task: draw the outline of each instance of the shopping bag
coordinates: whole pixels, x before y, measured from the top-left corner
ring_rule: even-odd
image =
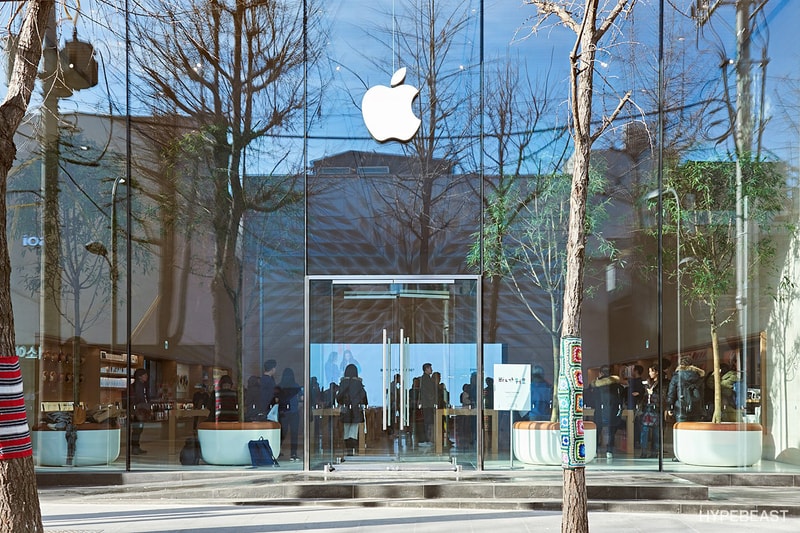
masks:
[[[273,404],[266,418],[268,422],[269,421],[278,422],[279,420],[279,405],[277,404]]]
[[[271,466],[278,467],[279,465],[275,458],[268,440],[261,437],[257,440],[250,440],[248,443],[249,452],[251,457],[251,462],[253,467],[266,466]]]

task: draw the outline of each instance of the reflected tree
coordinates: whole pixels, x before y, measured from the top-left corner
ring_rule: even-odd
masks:
[[[182,4],[162,0],[146,4],[146,11],[132,18],[136,58],[143,73],[142,98],[156,102],[154,112],[164,116],[181,116],[205,144],[203,148],[194,145],[191,150],[208,160],[208,167],[195,169],[199,174],[184,175],[196,189],[184,198],[196,198],[198,222],[211,228],[214,249],[211,271],[216,360],[224,362],[233,357],[238,376],[242,376],[242,234],[244,214],[249,210],[267,212],[301,201],[303,190],[295,185],[302,176],[302,162],[297,154],[302,152],[280,144],[275,136],[270,156],[276,164],[294,166],[297,170],[244,186],[244,154],[258,139],[303,129],[303,107],[315,105],[305,90],[304,78],[306,65],[314,63],[318,54],[310,43],[323,43],[325,38],[305,36],[317,30],[312,21],[317,20],[315,3],[263,0],[248,2],[212,0],[196,0]]]
[[[469,175],[455,171],[464,164],[477,137],[469,134],[476,107],[477,83],[476,68],[468,64],[459,43],[469,38],[478,20],[466,2],[447,3],[425,0],[409,6],[398,6],[398,11],[387,18],[393,21],[390,28],[376,28],[372,33],[381,51],[369,59],[390,78],[392,64],[407,65],[408,71],[406,82],[419,88],[419,95],[414,102],[415,113],[422,121],[419,131],[402,149],[408,161],[407,172],[391,176],[389,181],[377,179],[370,182],[380,200],[376,223],[395,240],[405,256],[405,269],[409,272],[430,273],[436,248],[445,246],[445,236],[464,223],[465,206],[472,197],[469,193]],[[397,226],[386,226],[381,224],[397,221]]]

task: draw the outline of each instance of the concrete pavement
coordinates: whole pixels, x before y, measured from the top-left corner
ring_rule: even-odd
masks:
[[[436,533],[561,531],[561,472],[460,473],[456,474],[413,472],[282,472],[272,469],[223,471],[96,473],[89,475],[62,470],[38,477],[40,499],[47,533],[207,532],[232,531],[239,533],[307,531],[314,532],[427,532]],[[587,478],[591,531],[658,533],[692,531],[713,533],[768,530],[772,533],[800,531],[800,478],[796,474],[770,475],[754,474],[589,472]]]
[[[130,499],[124,502],[104,501],[93,503],[84,499],[46,498],[41,502],[46,533],[106,533],[168,532],[175,533],[233,532],[240,533],[283,532],[349,532],[368,533],[378,531],[382,533],[485,533],[489,531],[508,533],[560,531],[561,513],[549,511],[392,507],[267,506],[216,504],[212,502],[179,500],[163,502]],[[766,531],[776,533],[800,531],[800,518],[782,516],[778,513],[740,512],[731,513],[718,511],[711,513],[684,514],[589,512],[589,523],[591,532],[632,532],[657,533],[693,531],[707,533],[728,533]]]

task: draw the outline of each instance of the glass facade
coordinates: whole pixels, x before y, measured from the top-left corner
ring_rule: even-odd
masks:
[[[8,180],[7,218],[16,342],[38,469],[179,469],[185,442],[200,439],[201,465],[250,465],[246,442],[264,435],[284,468],[320,470],[329,465],[486,469],[560,467],[557,435],[558,410],[557,389],[573,149],[569,57],[576,35],[555,18],[540,19],[534,6],[487,0],[256,1],[248,2],[147,0],[126,11],[109,5],[75,6],[53,16],[28,118],[17,133],[17,159]],[[800,381],[797,204],[800,127],[800,44],[790,37],[800,4],[782,1],[692,2],[686,7],[641,0],[609,26],[595,57],[591,156],[581,326],[584,392],[588,468],[779,470],[800,466],[799,432],[790,422]],[[3,4],[4,48],[10,65],[16,47],[12,6]],[[147,402],[129,387],[138,368],[146,370]]]

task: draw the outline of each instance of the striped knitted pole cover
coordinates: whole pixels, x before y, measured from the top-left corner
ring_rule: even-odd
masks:
[[[0,357],[0,460],[6,460],[25,457],[32,455],[31,437],[27,419],[23,394],[23,383],[20,365],[18,356],[11,357]]]
[[[558,388],[561,446],[562,468],[567,469],[573,469],[585,466],[585,450],[583,414],[582,346],[580,337],[561,337],[561,359]]]

